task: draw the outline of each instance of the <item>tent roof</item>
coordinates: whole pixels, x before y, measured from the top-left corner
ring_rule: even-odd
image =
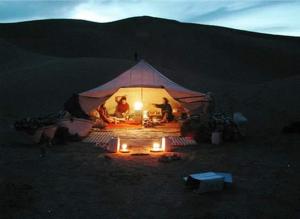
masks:
[[[198,96],[203,94],[198,92],[192,91],[185,88],[172,81],[168,78],[162,74],[147,62],[143,60],[137,63],[137,64],[121,74],[112,80],[102,85],[90,90],[80,93],[81,96],[92,97],[102,97],[114,93],[117,89],[127,87],[147,87],[160,88],[164,88],[168,91],[174,91],[183,93],[187,93]]]

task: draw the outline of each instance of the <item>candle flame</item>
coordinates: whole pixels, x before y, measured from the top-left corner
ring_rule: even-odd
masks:
[[[120,151],[123,152],[129,152],[128,149],[128,145],[125,143],[124,142],[121,146]]]
[[[155,142],[154,144],[153,142],[152,150],[150,151],[157,152],[163,151],[163,149],[159,143]]]

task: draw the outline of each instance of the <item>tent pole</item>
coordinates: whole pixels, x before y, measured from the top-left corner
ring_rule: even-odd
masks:
[[[141,125],[143,128],[143,109],[142,107],[141,114]],[[141,87],[141,102],[143,105],[143,87]]]

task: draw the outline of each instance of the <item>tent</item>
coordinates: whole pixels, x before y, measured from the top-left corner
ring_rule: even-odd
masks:
[[[202,102],[206,100],[206,95],[202,93],[190,90],[183,87],[172,81],[157,70],[143,59],[135,65],[112,80],[102,85],[79,94],[79,102],[82,109],[87,115],[100,104],[106,101],[106,106],[110,114],[113,113],[116,105],[115,100],[116,96],[127,96],[127,101],[131,107],[134,107],[136,103],[142,103],[143,109],[154,110],[154,107],[152,103],[162,103],[162,97],[167,97],[175,110],[181,110],[194,111],[201,107]]]

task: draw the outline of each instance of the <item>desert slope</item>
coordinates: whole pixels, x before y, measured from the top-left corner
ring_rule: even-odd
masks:
[[[191,89],[202,91],[214,91],[220,110],[229,111],[243,111],[255,127],[259,124],[266,129],[274,128],[278,131],[282,125],[299,117],[299,102],[300,38],[261,34],[205,25],[187,24],[174,21],[147,17],[139,17],[103,24],[77,20],[47,20],[8,24],[0,24],[0,70],[1,86],[1,117],[9,117],[13,118],[50,112],[59,110],[67,98],[73,93],[79,92],[94,87],[111,79],[134,64],[133,55],[135,51],[143,58],[149,62],[173,80]]]
[[[124,59],[132,59],[133,54],[136,50],[141,56],[155,65],[187,72],[195,77],[202,74],[218,77],[224,80],[239,81],[243,79],[245,83],[253,81],[269,80],[275,77],[284,77],[296,74],[294,70],[300,68],[300,39],[295,37],[287,37],[261,34],[210,26],[179,23],[179,22],[148,17],[138,17],[115,22],[102,24],[76,20],[47,20],[10,24],[0,24],[0,36],[12,43],[31,51],[52,56],[69,57],[102,57]]]

